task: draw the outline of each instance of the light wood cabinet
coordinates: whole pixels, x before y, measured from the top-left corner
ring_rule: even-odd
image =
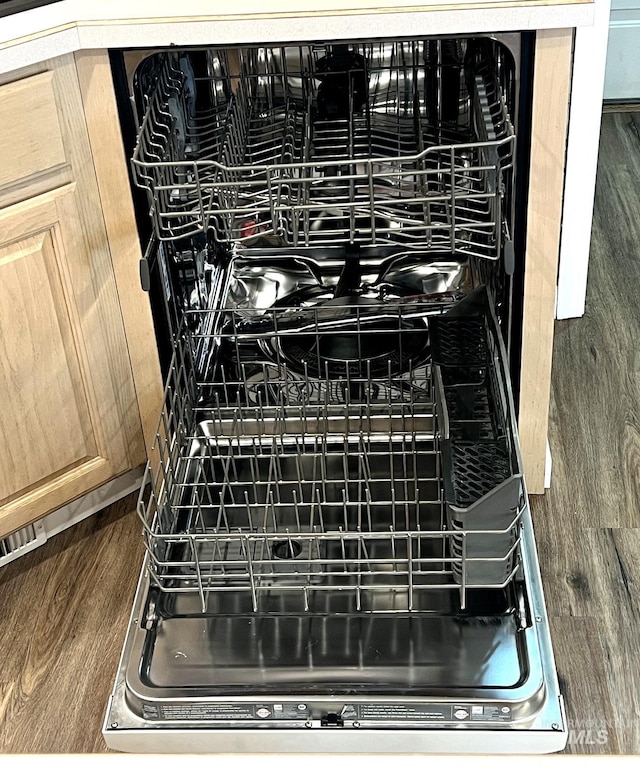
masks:
[[[0,81],[0,117],[3,121],[3,144],[0,150],[0,453],[0,537],[14,531],[140,464],[145,459],[141,422],[115,278],[73,57],[62,57]]]
[[[0,187],[15,185],[31,177],[56,168],[67,161],[53,86],[55,72],[47,71],[0,86],[0,122],[5,128],[0,146]]]

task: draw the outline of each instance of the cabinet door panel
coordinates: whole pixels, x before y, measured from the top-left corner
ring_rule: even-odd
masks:
[[[53,232],[49,230],[0,248],[0,280],[3,286],[3,300],[0,306],[1,347],[0,368],[0,386],[5,393],[4,406],[0,414],[0,433],[2,457],[0,464],[0,498],[4,500],[29,487],[47,480],[87,459],[96,457],[97,447],[89,416],[90,411],[73,336],[73,328],[57,268]]]
[[[54,72],[45,72],[0,86],[0,125],[4,126],[0,145],[0,186],[20,181],[55,168],[67,162],[59,116],[53,85]]]
[[[0,389],[3,406],[0,410],[0,534],[10,531],[110,479],[130,466],[125,437],[122,433],[123,407],[135,401],[131,382],[119,380],[112,353],[121,324],[116,298],[103,272],[95,269],[81,229],[74,184],[0,211]]]

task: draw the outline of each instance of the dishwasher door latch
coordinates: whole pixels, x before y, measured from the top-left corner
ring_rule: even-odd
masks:
[[[336,713],[328,713],[321,717],[321,727],[344,727],[344,722],[342,716]]]

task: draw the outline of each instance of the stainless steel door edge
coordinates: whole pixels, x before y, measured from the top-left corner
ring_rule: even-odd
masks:
[[[285,753],[448,754],[545,754],[562,750],[566,743],[567,735],[561,732],[534,729],[502,731],[498,734],[490,729],[473,731],[472,739],[468,730],[455,728],[448,730],[411,730],[381,731],[309,729],[302,729],[294,733],[269,730],[248,729],[236,730],[182,729],[158,730],[151,736],[144,729],[132,730],[104,730],[105,741],[109,748],[122,751],[145,753]]]

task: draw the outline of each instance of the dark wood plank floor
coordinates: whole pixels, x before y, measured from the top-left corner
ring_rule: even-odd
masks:
[[[640,113],[604,116],[587,310],[583,319],[557,322],[550,435],[553,458],[553,487],[544,497],[533,499],[532,508],[558,668],[572,731],[569,753],[640,753],[640,355]],[[140,525],[133,511],[135,499],[131,497],[55,538],[46,545],[0,571],[0,752],[64,752],[105,751],[100,730],[119,655],[142,556]]]
[[[134,511],[136,496],[131,495],[99,514],[60,534],[43,546],[0,570],[0,752],[84,752],[107,751],[101,735],[102,722],[117,666],[143,554],[140,522]]]
[[[568,752],[640,753],[640,502],[640,113],[605,114],[602,129],[586,313],[583,318],[556,322],[550,436],[553,465],[552,489],[543,497],[532,499],[532,511],[559,675],[566,695],[567,715],[573,727]]]

